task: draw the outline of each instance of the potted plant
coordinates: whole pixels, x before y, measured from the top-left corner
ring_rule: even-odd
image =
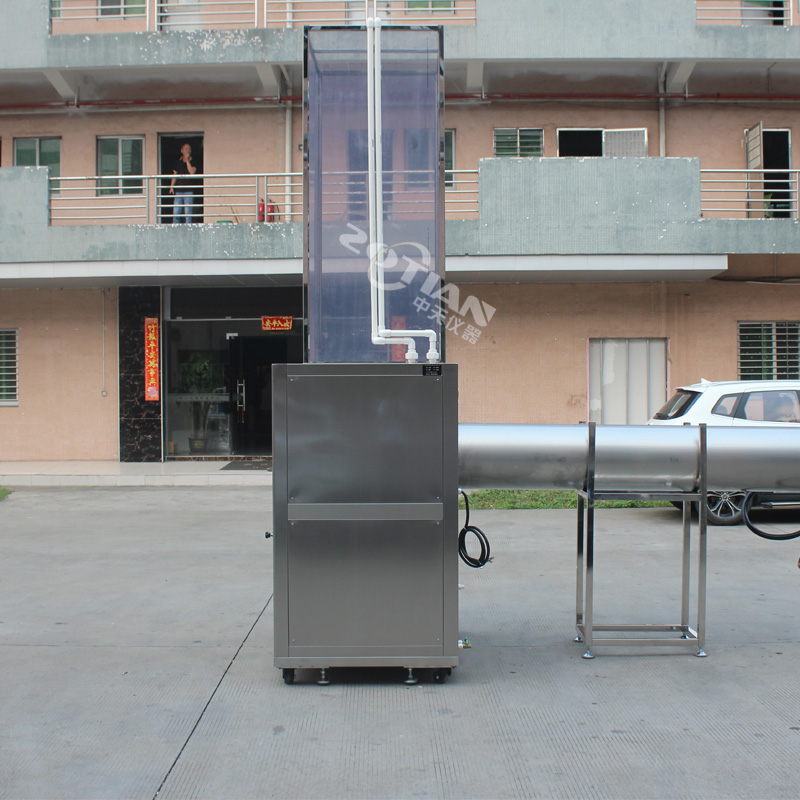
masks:
[[[180,389],[181,393],[199,395],[198,399],[191,401],[192,433],[188,440],[190,453],[199,454],[206,453],[209,415],[212,407],[217,401],[209,398],[222,383],[223,378],[221,368],[213,362],[212,354],[208,352],[196,352],[180,365]]]

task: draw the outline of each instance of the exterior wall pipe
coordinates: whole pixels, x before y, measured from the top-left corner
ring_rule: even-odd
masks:
[[[578,101],[582,100],[605,101],[648,101],[719,102],[723,103],[752,102],[773,103],[788,102],[795,103],[800,102],[800,94],[700,94],[646,92],[642,93],[487,93],[446,93],[445,101],[472,101],[483,103],[494,101]],[[77,103],[70,101],[51,101],[24,103],[10,103],[0,104],[0,111],[61,111],[76,108],[94,110],[134,108],[139,109],[188,106],[248,106],[252,104],[281,104],[289,102],[299,102],[303,99],[297,95],[248,97],[135,99],[131,100],[84,100]]]
[[[546,489],[576,490],[584,488],[588,461],[588,425],[459,424],[459,476],[461,488]],[[663,492],[699,490],[699,429],[692,426],[627,426],[597,425],[595,484],[597,491]],[[708,460],[708,490],[747,489],[765,491],[800,491],[800,429],[796,431],[783,428],[747,428],[707,427]]]

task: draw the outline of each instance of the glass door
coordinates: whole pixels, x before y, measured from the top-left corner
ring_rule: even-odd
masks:
[[[165,322],[166,337],[165,341],[166,357],[164,376],[166,409],[165,422],[166,450],[169,457],[206,456],[212,457],[270,455],[272,448],[272,364],[302,361],[302,319],[297,319],[291,331],[263,331],[261,319],[206,319],[196,320],[172,319]]]
[[[229,338],[229,368],[226,382],[228,393],[232,400],[231,453],[238,455],[270,455],[272,448],[272,383],[271,372],[273,363],[286,363],[288,354],[288,336],[273,333],[264,335],[238,335]]]
[[[164,372],[166,395],[166,448],[168,456],[228,455],[232,452],[230,394],[226,385],[228,353],[225,321],[176,321],[166,321],[166,362]]]

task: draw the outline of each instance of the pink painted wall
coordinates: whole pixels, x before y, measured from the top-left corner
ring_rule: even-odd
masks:
[[[0,291],[0,328],[18,329],[19,385],[19,406],[0,407],[0,461],[31,460],[118,460],[118,443],[117,294],[115,289],[79,289],[23,290]]]
[[[701,380],[737,380],[737,321],[800,320],[800,284],[768,285],[754,283],[712,280],[694,283],[533,284],[467,284],[460,286],[462,298],[471,294],[498,309],[475,344],[449,334],[446,344],[448,360],[460,364],[460,405],[462,422],[576,423],[587,419],[587,341],[591,338],[667,338],[669,342],[669,388]]]

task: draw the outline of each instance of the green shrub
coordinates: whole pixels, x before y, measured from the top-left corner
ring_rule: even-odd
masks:
[[[483,489],[469,492],[470,509],[577,509],[577,493],[573,491],[557,490],[515,490]],[[669,507],[671,503],[658,501],[615,501],[599,501],[595,506],[599,508],[628,508]],[[464,508],[464,500],[460,498],[459,508]]]

